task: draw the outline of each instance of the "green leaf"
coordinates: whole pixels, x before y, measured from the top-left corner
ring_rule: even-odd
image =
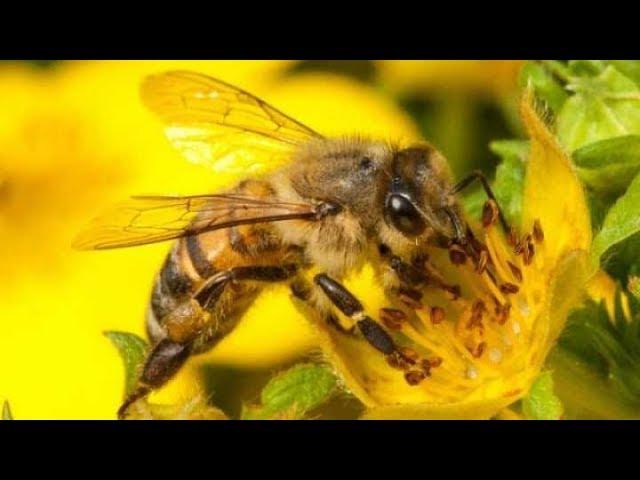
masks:
[[[2,414],[2,420],[13,420],[14,418],[12,414],[9,402],[5,400],[3,405]]]
[[[620,398],[606,378],[599,374],[589,365],[570,352],[558,346],[550,354],[547,359],[547,366],[553,370],[554,391],[561,401],[565,412],[563,418],[574,419],[635,419],[640,418],[640,409],[636,406],[631,405]]]
[[[626,76],[634,81],[638,84],[640,84],[640,60],[612,60],[607,62],[615,67],[619,71]]]
[[[136,385],[139,366],[143,363],[147,349],[147,344],[145,340],[134,334],[126,332],[111,331],[103,332],[111,341],[118,350],[123,361],[125,369],[125,394],[131,393]]]
[[[633,297],[627,297],[630,312],[628,316],[624,309],[621,293],[617,292],[613,318],[610,318],[604,303],[597,304],[591,300],[581,309],[572,313],[558,343],[561,349],[572,354],[601,378],[606,381],[607,386],[620,401],[627,405],[640,407],[640,303]]]
[[[599,263],[600,259],[605,252],[613,246],[632,236],[634,234],[640,231],[640,173],[633,180],[624,195],[622,195],[610,209],[605,218],[601,229],[595,237],[592,244],[591,256],[593,263]]]
[[[533,384],[528,394],[522,401],[523,412],[527,418],[537,420],[557,420],[561,418],[563,414],[563,406],[559,398],[555,395],[552,375],[552,371],[546,371],[539,375]]]
[[[495,141],[490,144],[491,151],[502,157],[502,162],[497,166],[495,180],[493,186],[494,192],[499,203],[508,220],[513,223],[519,223],[522,207],[522,198],[525,173],[525,162],[529,152],[529,145],[528,141],[512,140],[507,141]]]
[[[603,140],[589,144],[575,151],[572,156],[580,177],[592,189],[602,194],[611,195],[618,195],[626,189],[631,181],[640,171],[640,135],[627,135]]]
[[[520,87],[525,88],[530,84],[535,91],[536,97],[544,101],[552,111],[558,112],[569,96],[569,95],[562,85],[557,81],[549,70],[542,65],[532,62],[527,62],[520,72]]]
[[[636,83],[621,73],[612,66],[607,66],[598,76],[572,76],[566,88],[575,92],[563,105],[557,118],[557,133],[561,142],[570,152],[591,143],[609,138],[640,133],[640,89]]]
[[[326,366],[314,364],[299,364],[273,378],[264,388],[261,394],[261,406],[245,408],[242,414],[242,419],[303,418],[306,413],[317,407],[329,398],[334,392],[337,382],[336,378]]]
[[[568,62],[568,68],[572,75],[581,76],[592,76],[600,74],[605,69],[607,65],[607,61],[597,60],[572,60]]]

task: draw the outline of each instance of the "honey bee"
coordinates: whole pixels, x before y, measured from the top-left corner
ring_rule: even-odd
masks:
[[[478,178],[491,198],[495,200],[484,177],[476,173],[454,186],[446,159],[427,142],[401,148],[386,142],[355,137],[327,138],[247,92],[210,77],[193,72],[175,71],[147,77],[141,88],[142,101],[165,122],[167,138],[189,159],[219,169],[239,168],[252,174],[233,189],[222,193],[190,196],[138,196],[99,217],[75,239],[76,249],[105,249],[128,247],[176,239],[155,280],[145,327],[153,344],[139,376],[137,387],[125,400],[117,413],[124,418],[131,404],[166,383],[192,355],[209,350],[234,329],[242,315],[263,288],[271,282],[287,282],[293,294],[346,335],[358,335],[400,369],[417,361],[397,346],[387,329],[365,312],[361,302],[340,283],[344,276],[368,261],[374,264],[389,295],[417,302],[417,286],[428,284],[457,293],[435,270],[425,269],[425,247],[448,248],[454,254],[480,258],[471,231],[463,221],[456,193]],[[388,318],[405,315],[398,309],[384,309]],[[319,271],[310,282],[303,274],[313,269]],[[501,211],[496,213],[506,227]]]

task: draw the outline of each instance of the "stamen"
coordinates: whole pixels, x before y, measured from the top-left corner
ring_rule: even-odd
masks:
[[[484,203],[482,214],[482,221],[483,227],[487,228],[493,225],[498,221],[499,215],[499,210],[497,205],[495,201],[490,199]]]
[[[525,248],[525,244],[524,240],[519,240],[515,243],[514,250],[514,254],[517,256],[522,254]]]
[[[501,285],[500,286],[500,290],[503,294],[507,295],[510,294],[514,294],[518,292],[520,288],[516,285],[508,282]]]
[[[400,353],[410,364],[415,364],[419,357],[419,354],[414,350],[410,348],[406,347],[402,347],[398,349]]]
[[[506,303],[503,305],[497,305],[495,309],[495,315],[496,313],[495,321],[500,325],[504,325],[508,319],[510,314],[511,308],[511,303]]]
[[[480,253],[477,265],[476,266],[476,271],[479,275],[480,274],[484,273],[485,269],[486,269],[489,258],[489,254],[487,250],[482,250]]]
[[[420,370],[411,370],[404,375],[406,381],[409,385],[413,386],[417,385],[423,381],[427,377],[426,373]]]
[[[437,357],[432,357],[429,359],[427,359],[431,367],[431,368],[435,368],[439,367],[442,363],[443,361],[442,357],[441,357],[435,356]]]
[[[544,233],[541,226],[539,219],[535,219],[534,221],[533,230],[533,236],[535,240],[538,244],[543,242],[544,238]]]
[[[484,301],[480,300],[476,300],[472,306],[472,313],[468,324],[466,329],[471,329],[475,327],[479,328],[481,330],[483,329],[482,318],[486,308]]]
[[[423,359],[420,363],[422,370],[427,376],[430,376],[432,366],[428,359]]]
[[[398,297],[404,304],[413,309],[418,310],[423,308],[423,304],[421,302],[422,297],[422,293],[416,290],[410,289],[398,289]]]
[[[433,325],[437,325],[441,323],[445,320],[446,315],[445,310],[441,307],[437,306],[433,306],[430,310],[430,318],[431,322]]]
[[[471,347],[467,346],[467,348],[471,354],[474,358],[480,358],[484,352],[486,347],[486,342],[483,341],[476,345]]]
[[[535,248],[531,234],[528,234],[524,240],[525,243],[523,253],[523,261],[526,266],[530,265],[534,256],[535,252]]]
[[[456,244],[452,244],[449,248],[449,255],[451,262],[455,265],[461,265],[465,263],[467,256],[464,250],[460,246]]]
[[[407,316],[403,311],[391,308],[381,308],[379,312],[380,317],[385,326],[392,330],[400,330],[402,327],[402,323],[406,320]]]
[[[459,285],[454,285],[448,286],[450,285],[445,285],[443,288],[449,293],[451,294],[452,300],[457,300],[461,295],[461,289]]]
[[[406,360],[399,352],[395,351],[394,352],[386,356],[386,360],[389,366],[397,370],[407,371],[410,368],[410,364]]]
[[[516,231],[514,227],[511,227],[507,235],[507,241],[510,246],[515,247],[517,246],[518,240],[518,236]]]
[[[507,260],[507,263],[513,275],[516,279],[520,284],[523,280],[523,276],[521,270],[515,265],[511,262]]]

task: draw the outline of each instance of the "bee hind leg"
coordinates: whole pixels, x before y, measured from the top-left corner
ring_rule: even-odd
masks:
[[[118,418],[124,419],[130,406],[134,403],[147,395],[153,390],[158,388],[167,382],[172,376],[176,374],[190,356],[191,352],[191,342],[185,343],[181,343],[165,338],[157,343],[153,348],[147,357],[141,374],[136,389],[128,395],[118,411]]]
[[[118,411],[118,418],[124,419],[130,406],[153,391],[161,387],[177,373],[193,352],[194,342],[202,330],[211,319],[206,309],[219,299],[226,286],[231,282],[253,281],[264,282],[274,282],[286,280],[295,274],[297,266],[292,263],[279,266],[246,266],[233,268],[213,276],[188,300],[183,303],[163,319],[163,324],[168,336],[157,342],[147,357],[140,375],[136,389],[128,395]],[[218,335],[217,341],[224,335]]]

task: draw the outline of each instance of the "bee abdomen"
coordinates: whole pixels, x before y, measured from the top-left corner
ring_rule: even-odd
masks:
[[[176,244],[167,257],[157,277],[152,291],[149,317],[148,323],[152,322],[160,324],[162,319],[178,307],[186,298],[190,297],[195,287],[195,281],[185,272],[179,252],[179,244]],[[149,325],[149,330],[153,330],[153,326]]]

